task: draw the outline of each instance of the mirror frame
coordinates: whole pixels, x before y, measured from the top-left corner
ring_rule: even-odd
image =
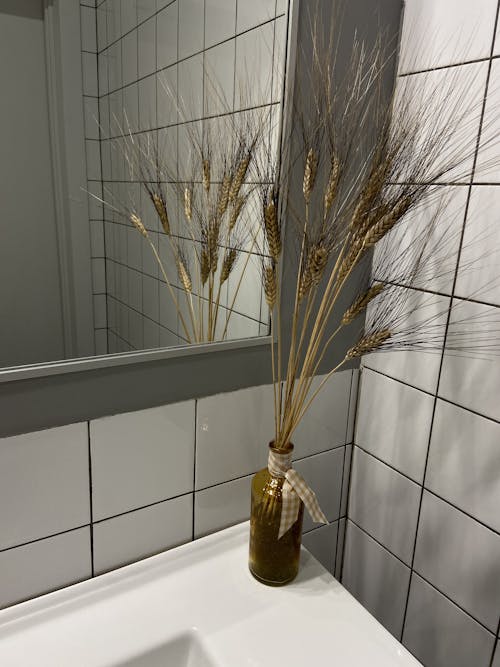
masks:
[[[271,335],[238,340],[69,359],[0,369],[0,437],[78,422],[118,413],[142,409],[272,382],[271,365]],[[81,58],[79,41],[67,38],[80,23],[80,0],[44,0],[50,94],[59,119],[69,117],[81,104],[81,82],[72,81],[68,69],[61,65]],[[65,123],[59,122],[50,129],[58,135],[54,140],[58,150],[53,172],[60,187],[59,202],[68,202],[69,211],[61,209],[60,220],[69,220],[70,232],[82,237],[82,218],[87,212],[87,203],[75,207],[70,192],[79,191],[84,173],[83,108],[74,128],[71,142],[65,134]],[[300,0],[289,0],[287,23],[287,51],[283,92],[287,97],[293,94],[293,74],[295,67],[298,8]],[[86,331],[86,324],[77,322],[70,336],[74,342],[79,330]],[[61,90],[69,90],[64,106],[61,102]],[[286,111],[282,115],[282,122],[287,124]],[[62,177],[64,165],[68,171],[66,178]],[[82,261],[81,256],[74,261]]]

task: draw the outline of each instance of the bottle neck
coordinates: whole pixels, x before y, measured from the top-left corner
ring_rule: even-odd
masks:
[[[292,455],[293,447],[285,451],[281,451],[270,447],[268,459],[268,469],[270,474],[275,477],[284,478],[287,472],[292,466]]]

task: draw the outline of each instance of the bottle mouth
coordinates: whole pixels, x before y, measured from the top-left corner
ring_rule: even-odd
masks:
[[[280,448],[276,447],[274,443],[276,441],[272,440],[269,444],[269,449],[276,453],[281,454],[289,454],[293,451],[294,447],[294,445],[293,444],[289,442],[284,448]]]

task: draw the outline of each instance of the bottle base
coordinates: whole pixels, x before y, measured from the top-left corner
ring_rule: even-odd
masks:
[[[256,573],[249,567],[249,571],[256,580],[265,585],[272,587],[278,587],[286,585],[292,582],[296,577],[297,573],[290,577],[282,581],[270,580],[264,578],[260,576]]]

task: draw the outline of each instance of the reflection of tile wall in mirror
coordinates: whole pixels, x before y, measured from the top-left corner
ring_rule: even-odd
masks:
[[[165,2],[98,0],[81,0],[82,28],[82,57],[86,65],[87,50],[98,56],[92,62],[94,69],[87,68],[88,90],[84,91],[89,183],[91,191],[102,184],[104,199],[136,207],[166,268],[176,296],[181,299],[183,295],[166,237],[144,191],[139,194],[139,183],[130,181],[131,174],[123,155],[122,131],[149,141],[166,158],[166,180],[188,178],[188,167],[183,162],[190,131],[202,133],[209,123],[218,123],[221,114],[262,104],[272,112],[272,125],[278,126],[285,49],[287,1],[260,0],[250,6],[240,0],[229,0],[223,3],[196,0]],[[93,266],[100,272],[95,281],[102,290],[94,296],[100,319],[95,324],[100,354],[183,343],[182,329],[165,281],[148,244],[111,209],[93,204],[91,214]],[[230,279],[221,292],[222,309],[217,324],[217,333],[222,334],[246,258],[250,252],[246,275],[236,299],[226,335],[229,339],[265,335],[269,332],[269,314],[261,288],[259,244],[248,241]],[[179,234],[177,195],[173,184],[166,192],[173,215],[172,228]],[[248,204],[246,216],[257,220],[258,209],[253,201]],[[269,137],[275,147],[277,143],[277,132],[270,126]],[[187,317],[183,303],[180,311]]]

